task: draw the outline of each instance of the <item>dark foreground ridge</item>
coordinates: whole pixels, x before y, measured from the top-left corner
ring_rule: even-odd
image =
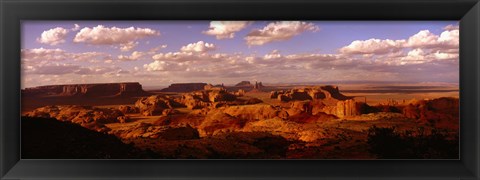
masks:
[[[75,124],[65,122],[61,122],[55,119],[49,118],[38,118],[22,117],[22,131],[21,138],[22,148],[21,157],[25,159],[136,159],[153,158],[154,155],[138,150],[131,145],[125,144],[115,136],[92,131]]]

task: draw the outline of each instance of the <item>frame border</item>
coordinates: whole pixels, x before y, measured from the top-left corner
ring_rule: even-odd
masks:
[[[149,179],[153,178],[178,179],[316,179],[324,178],[331,179],[460,179],[468,180],[480,179],[479,105],[480,99],[480,52],[480,4],[478,0],[392,0],[388,1],[376,0],[284,0],[280,1],[268,0],[156,0],[84,0],[0,0],[0,145],[0,179],[61,178],[76,178]],[[460,20],[460,99],[461,107],[460,112],[461,126],[460,160],[325,160],[20,160],[19,120],[20,74],[20,20],[85,20],[210,20],[214,19],[235,20],[274,20],[278,19],[287,20]]]

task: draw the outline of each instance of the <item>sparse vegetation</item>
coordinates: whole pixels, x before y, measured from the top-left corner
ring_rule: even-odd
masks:
[[[449,135],[448,130],[438,130],[434,129],[428,133],[423,128],[419,128],[414,131],[410,130],[400,132],[394,127],[381,128],[374,126],[368,130],[368,144],[370,147],[370,152],[378,156],[378,158],[387,159],[457,159],[459,154],[458,153],[459,141],[457,135]]]

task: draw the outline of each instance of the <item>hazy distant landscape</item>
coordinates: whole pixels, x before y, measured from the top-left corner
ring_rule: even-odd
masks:
[[[29,159],[459,159],[459,94],[458,23],[449,21],[402,22],[258,21],[183,21],[179,22],[153,21],[26,21],[23,25],[21,111],[22,158]]]

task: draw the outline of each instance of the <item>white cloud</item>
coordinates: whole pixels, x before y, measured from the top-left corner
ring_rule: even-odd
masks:
[[[150,49],[149,50],[148,52],[151,53],[155,53],[161,50],[162,49],[164,49],[168,47],[168,46],[164,44],[165,45],[160,45]]]
[[[55,49],[36,48],[34,49],[22,49],[21,54],[22,62],[34,63],[38,63],[44,61],[65,61],[69,60],[74,61],[86,61],[90,62],[98,60],[107,60],[111,58],[111,55],[101,52],[87,52],[75,53],[67,52],[59,48]]]
[[[130,51],[134,48],[140,43],[132,41],[124,44],[122,44],[120,46],[120,50],[123,52]]]
[[[22,49],[21,51],[21,55],[22,61],[37,61],[41,60],[56,61],[66,60],[68,55],[67,54],[64,50],[58,48],[54,49],[36,48],[34,49]]]
[[[282,56],[279,51],[280,50],[273,50],[272,52],[265,55],[264,54],[264,59],[274,59],[282,57]]]
[[[74,24],[74,26],[71,30],[70,28],[71,31],[76,31],[80,30],[80,26],[78,24]]]
[[[438,39],[439,37],[428,30],[423,30],[408,38],[406,45],[406,47],[418,48],[419,47],[431,47],[437,45]]]
[[[229,39],[234,38],[236,32],[240,31],[248,26],[251,22],[247,21],[211,21],[210,24],[209,30],[205,31],[203,31],[203,33],[209,35],[216,36],[216,39]]]
[[[145,64],[144,67],[147,71],[177,71],[186,70],[186,67],[184,63],[175,63],[163,61],[155,61],[149,64]]]
[[[350,45],[340,48],[339,52],[346,54],[382,54],[391,53],[400,50],[405,42],[404,40],[392,40],[388,39],[384,40],[378,39],[370,39],[368,40],[363,41],[357,40],[352,42]]]
[[[138,60],[146,55],[146,53],[137,51],[133,51],[131,55],[127,56],[123,55],[119,55],[118,58],[119,60],[124,61],[134,61]]]
[[[445,27],[443,32],[439,35],[434,34],[428,30],[423,30],[405,39],[394,40],[386,39],[379,39],[357,40],[346,46],[339,49],[340,53],[348,55],[361,55],[366,58],[376,58],[381,59],[386,57],[393,58],[403,56],[408,52],[407,56],[402,58],[411,60],[416,59],[418,62],[420,58],[424,58],[423,55],[414,55],[414,53],[424,52],[426,54],[430,54],[436,52],[436,51],[448,53],[458,53],[459,43],[459,31],[458,26],[449,25]],[[382,58],[378,58],[379,55]],[[433,55],[428,57],[434,57]]]
[[[136,45],[135,41],[141,39],[154,36],[159,36],[161,32],[148,28],[140,28],[132,27],[126,28],[110,27],[106,27],[102,25],[97,26],[92,28],[86,27],[81,29],[76,35],[73,41],[79,43],[83,43],[97,45],[119,45],[123,51],[130,50]]]
[[[209,51],[212,51],[216,49],[216,47],[215,45],[210,43],[206,43],[202,41],[199,41],[195,43],[191,43],[187,45],[182,47],[181,50],[183,52],[197,52],[201,53]]]
[[[269,24],[262,29],[255,29],[248,34],[245,38],[247,45],[251,46],[256,45],[264,45],[264,44],[276,41],[281,41],[288,40],[295,36],[307,31],[315,32],[320,30],[320,28],[312,23],[303,22],[297,21],[281,21],[279,22],[274,22]]]
[[[68,30],[61,27],[58,27],[51,29],[43,32],[39,38],[37,38],[37,41],[44,44],[55,45],[66,42],[65,41],[65,39],[68,33]]]
[[[445,29],[443,30],[450,31],[455,30],[459,30],[459,26],[457,25],[448,25],[442,29]]]

